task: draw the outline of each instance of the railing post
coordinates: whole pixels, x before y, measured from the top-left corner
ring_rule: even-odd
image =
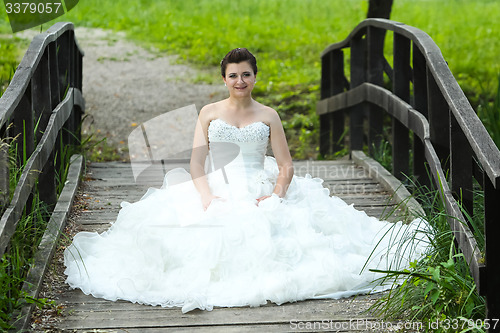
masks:
[[[71,60],[73,69],[71,77],[71,86],[76,88],[82,91],[82,63],[83,55],[80,51],[75,41],[74,30],[72,33],[72,56]],[[74,110],[73,115],[75,119],[76,129],[80,128],[80,130],[75,133],[75,137],[79,145],[81,141],[81,132],[82,114],[82,110]]]
[[[33,99],[33,107],[36,118],[39,123],[36,135],[38,143],[39,142],[48,123],[53,109],[51,98],[50,82],[51,78],[49,60],[49,53],[47,48],[42,56],[39,64],[33,75],[31,80]],[[43,169],[39,177],[39,184],[38,189],[41,200],[50,206],[54,206],[57,200],[55,181],[54,158],[52,152],[49,160]]]
[[[366,82],[366,39],[361,35],[353,38],[351,41],[351,59],[350,70],[351,74],[350,89],[352,89]],[[350,149],[350,151],[363,149],[363,138],[364,134],[363,123],[364,115],[366,108],[366,104],[361,104],[351,108],[349,112]]]
[[[339,50],[332,52],[332,91],[333,95],[335,95],[344,92],[345,88],[344,60],[344,55],[342,50]],[[332,129],[333,153],[337,152],[343,149],[344,145],[341,141],[343,138],[345,123],[344,125],[345,120],[344,111],[333,113],[333,127]]]
[[[2,137],[2,139],[0,142],[0,214],[7,205],[10,194],[10,183],[9,152],[9,147],[7,142],[4,142]]]
[[[75,87],[81,91],[82,91],[83,73],[83,54],[81,54],[76,44],[75,43],[74,49],[75,47],[75,51],[74,51],[77,55],[75,60],[76,62],[75,64],[76,68],[74,73],[75,75]]]
[[[383,62],[384,56],[383,52],[385,35],[385,30],[369,26],[367,32],[367,49],[368,53],[367,66],[367,78],[369,82],[379,86],[383,86]],[[383,136],[383,121],[384,113],[378,106],[368,104],[368,125],[369,123],[368,144],[370,153],[373,154],[375,149],[379,149],[380,147]]]
[[[70,57],[71,55],[69,51],[70,49],[70,31],[67,31],[60,36],[56,41],[58,49],[57,54],[58,70],[59,78],[58,82],[59,86],[59,91],[60,99],[62,100],[69,86],[70,80],[69,76],[70,74]]]
[[[427,74],[425,58],[417,46],[413,42],[413,87],[414,99],[413,104],[414,108],[427,118],[428,117],[427,108],[428,104],[427,99],[427,81],[426,76]],[[424,146],[422,141],[415,135],[413,137],[413,173],[419,185],[424,187],[431,188],[430,178],[427,174],[425,163],[426,163]]]
[[[30,157],[34,150],[34,122],[32,108],[31,85],[29,83],[19,102],[14,112],[14,126],[13,130],[15,139],[14,141],[17,146],[17,162],[19,167],[24,166]],[[32,211],[32,201],[33,191],[25,206],[27,211]]]
[[[485,212],[484,223],[486,267],[486,304],[487,312],[486,317],[491,320],[500,318],[500,293],[498,289],[500,276],[500,242],[497,240],[500,233],[500,210],[498,206],[500,202],[500,188],[497,180],[496,189],[488,176],[484,175],[483,181],[484,197],[484,208]],[[497,323],[496,328],[488,330],[490,332],[500,332],[500,324]],[[494,323],[492,320],[490,323]]]
[[[449,107],[438,86],[435,79],[427,67],[428,115],[431,141],[440,159],[443,170],[447,170],[449,167],[449,132],[450,128],[449,119]]]
[[[58,45],[57,40],[52,42],[48,46],[49,56],[49,60],[50,80],[49,82],[51,94],[51,111],[58,105],[61,100],[59,80],[59,76],[58,55],[57,56],[58,49]],[[53,168],[59,171],[61,163],[61,154],[60,147],[56,142],[56,146],[52,152],[50,159],[48,163],[54,163]],[[57,158],[55,162],[53,162],[55,155]],[[57,152],[56,154],[53,152]]]
[[[57,43],[59,50],[57,57],[58,61],[59,77],[59,88],[61,99],[62,101],[69,87],[70,81],[71,57],[72,53],[71,40],[71,30],[68,30],[62,35],[57,39]],[[74,138],[72,134],[76,128],[75,120],[73,116],[70,116],[67,121],[64,125],[62,132],[64,146],[74,144],[76,140]]]
[[[31,85],[28,85],[25,92],[24,92],[14,113],[14,121],[13,136],[17,145],[17,161],[21,167],[30,156],[34,149],[34,123],[32,110],[31,93]]]
[[[472,217],[473,211],[473,191],[472,174],[473,170],[472,157],[472,151],[468,141],[450,109],[449,113],[450,125],[449,137],[450,151],[450,174],[451,190],[456,200],[461,202],[462,206],[467,213]],[[487,174],[482,177],[487,179]]]
[[[50,78],[49,69],[48,53],[46,49],[41,58],[39,64],[32,77],[31,82],[33,109],[35,117],[35,121],[39,124],[36,133],[36,141],[39,142],[47,125],[52,112],[51,99],[49,80]]]
[[[342,50],[337,50],[324,55],[322,59],[322,64],[327,67],[322,67],[322,75],[321,98],[324,99],[344,91],[344,84],[345,80],[344,69],[344,58]],[[344,112],[336,112],[334,113],[321,116],[320,120],[322,125],[320,131],[320,150],[321,154],[325,155],[336,152],[341,150],[343,146],[341,142],[342,136],[344,132]]]
[[[411,48],[411,44],[409,39],[399,34],[394,33],[394,45],[393,50],[394,66],[393,89],[394,94],[406,102],[410,103],[410,91],[411,69],[410,64]],[[406,176],[409,176],[409,130],[397,119],[393,117],[392,120],[392,162],[393,174],[400,180],[404,180]]]
[[[51,111],[58,105],[61,100],[59,81],[59,72],[58,61],[57,57],[58,49],[57,41],[49,43],[48,48],[49,72],[50,81],[51,101]]]
[[[332,150],[332,141],[331,137],[333,124],[332,114],[331,113],[320,115],[320,155],[325,156],[331,154]],[[332,88],[333,85],[332,80],[331,72],[332,64],[332,56],[331,52],[330,52],[323,55],[321,60],[322,64],[321,87],[320,98],[323,99],[327,98],[333,95]]]

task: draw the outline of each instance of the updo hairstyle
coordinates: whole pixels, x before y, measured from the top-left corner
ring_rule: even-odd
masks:
[[[221,76],[225,78],[227,65],[230,63],[238,63],[248,61],[252,68],[255,76],[257,73],[257,61],[254,55],[249,51],[245,48],[236,48],[227,53],[221,62]]]

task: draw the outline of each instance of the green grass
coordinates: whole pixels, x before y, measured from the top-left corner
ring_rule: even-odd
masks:
[[[494,100],[482,99],[478,107],[478,113],[491,137],[497,146],[500,147],[500,74],[498,78],[497,92]]]
[[[276,108],[291,127],[286,127],[291,148],[296,158],[316,157],[318,142],[318,120],[315,114],[316,103],[319,97],[320,67],[320,54],[329,44],[343,40],[358,23],[366,17],[367,0],[331,1],[311,0],[307,1],[289,0],[251,0],[238,2],[223,0],[144,0],[132,2],[127,0],[107,1],[87,0],[78,3],[77,7],[59,19],[73,22],[78,26],[96,27],[126,32],[129,37],[164,52],[180,55],[179,61],[196,65],[200,68],[212,68],[213,78],[219,78],[219,62],[230,49],[237,47],[248,47],[258,57],[259,79],[255,92],[256,98]],[[452,71],[475,107],[482,101],[493,101],[495,94],[496,77],[500,71],[498,56],[500,48],[497,37],[500,32],[500,2],[496,0],[437,0],[433,1],[395,0],[391,19],[412,25],[428,33],[440,48]],[[204,73],[191,78],[193,82],[214,80]],[[0,31],[9,31],[4,14],[4,22],[0,24]],[[294,114],[302,114],[302,119],[292,119]],[[53,22],[45,24],[44,29],[48,28]]]
[[[485,300],[478,292],[475,282],[471,276],[468,264],[457,244],[448,222],[448,215],[439,194],[443,190],[439,191],[432,184],[430,189],[412,181],[413,177],[407,176],[408,187],[413,190],[414,196],[420,203],[425,212],[421,217],[431,225],[430,229],[418,227],[424,233],[428,233],[431,246],[425,257],[420,260],[412,262],[408,268],[400,270],[377,271],[382,274],[380,281],[394,283],[398,286],[382,296],[370,309],[375,314],[389,321],[411,321],[423,324],[422,329],[427,332],[464,332],[468,331],[479,332],[484,332],[487,327],[483,321],[486,315]],[[479,250],[484,257],[485,242],[484,227],[484,193],[477,182],[474,185],[474,215],[470,216],[464,209],[462,212],[466,221],[460,222],[469,225]],[[374,149],[373,158],[389,170],[392,162],[390,146],[384,139],[382,146]],[[437,322],[454,324],[449,328],[436,326]],[[413,234],[407,234],[406,238],[413,238]],[[403,251],[405,248],[399,248],[395,251]]]
[[[261,67],[260,81],[266,86],[260,89],[282,92],[283,89],[319,81],[320,65],[319,53],[328,45],[344,39],[347,35],[366,15],[367,1],[353,0],[340,2],[281,0],[232,2],[220,0],[152,1],[141,1],[133,2],[121,0],[105,3],[95,0],[88,0],[79,4],[65,18],[82,25],[125,31],[132,37],[166,51],[175,53],[192,63],[217,66],[227,51],[235,47],[244,46],[255,52]],[[493,80],[500,69],[497,55],[500,50],[497,40],[500,24],[497,19],[500,14],[500,3],[491,0],[459,1],[442,0],[428,1],[396,0],[391,19],[415,26],[425,31],[436,41],[457,77],[466,86],[476,87],[479,82],[483,83]]]
[[[426,256],[420,260],[412,262],[409,268],[397,271],[380,271],[384,274],[380,281],[396,281],[400,286],[393,289],[378,300],[370,309],[387,320],[402,320],[423,323],[423,329],[427,332],[465,332],[467,328],[475,332],[485,332],[481,320],[485,318],[485,299],[479,294],[465,258],[456,245],[455,239],[447,221],[447,215],[437,190],[433,189],[429,191],[415,184],[414,188],[418,189],[416,196],[422,203],[425,213],[424,219],[429,222],[432,228],[423,232],[428,233],[432,245]],[[475,192],[475,207],[479,212],[472,218],[465,216],[471,225],[480,250],[484,250],[484,234],[481,230],[484,205],[481,192]],[[429,325],[436,322],[457,324],[456,327],[433,327]]]
[[[22,215],[17,225],[6,252],[0,259],[0,331],[8,329],[14,312],[26,303],[33,303],[39,306],[43,306],[53,304],[45,299],[34,299],[22,292],[22,287],[28,271],[33,263],[33,259],[50,218],[52,208],[39,197],[39,184],[36,183],[31,196],[23,210]],[[3,139],[1,143],[9,144],[9,153],[10,199],[11,199],[29,157],[24,155],[18,160],[18,137]],[[59,140],[56,144],[61,146],[61,156],[54,155],[54,165],[60,160],[61,164],[58,170],[56,168],[56,186],[57,196],[62,191],[67,177],[70,157],[75,153],[81,151],[81,146],[62,145],[62,134],[60,133]]]
[[[320,62],[319,55],[327,45],[344,39],[356,24],[365,17],[367,2],[362,0],[353,0],[345,2],[328,2],[313,0],[306,2],[294,0],[284,1],[260,1],[232,2],[219,0],[207,1],[140,1],[133,3],[122,0],[104,3],[93,0],[89,0],[81,3],[61,19],[72,21],[79,25],[126,31],[130,37],[157,48],[162,51],[179,54],[181,60],[204,67],[209,66],[213,67],[213,76],[218,77],[218,65],[220,60],[229,49],[243,45],[254,51],[259,61],[259,81],[255,93],[256,97],[274,106],[284,119],[297,125],[297,121],[290,119],[293,114],[301,114],[309,118],[301,127],[289,127],[289,139],[298,159],[316,155],[317,135],[309,133],[316,131],[317,127],[308,125],[319,123],[315,117],[315,105],[319,94]],[[398,0],[394,5],[392,19],[413,25],[427,32],[440,47],[453,72],[473,103],[477,104],[479,100],[493,100],[495,79],[500,69],[497,58],[500,48],[496,38],[500,25],[496,19],[500,14],[500,2],[487,0],[465,1],[420,1]],[[198,75],[192,81],[210,80]]]
[[[7,87],[24,53],[24,49],[27,48],[27,42],[19,38],[12,36],[4,36],[0,35],[0,86],[1,96]]]
[[[8,329],[12,314],[24,302],[42,304],[47,302],[42,299],[33,299],[22,293],[21,289],[28,270],[33,261],[33,257],[36,251],[50,216],[47,205],[40,201],[38,195],[35,195],[31,203],[33,210],[24,213],[11,240],[8,252],[0,259],[0,329]]]
[[[96,0],[80,2],[65,18],[82,25],[125,31],[132,37],[166,51],[179,54],[181,58],[195,64],[217,66],[227,51],[235,47],[245,46],[257,54],[261,71],[261,90],[281,93],[298,85],[306,85],[319,82],[320,66],[319,53],[329,44],[343,40],[348,34],[366,15],[367,1],[361,0],[340,1],[254,0],[235,2],[221,0],[145,1],[132,2],[121,0],[103,3]],[[500,48],[497,38],[500,28],[500,3],[494,0],[456,1],[447,0],[427,1],[396,0],[391,18],[414,26],[427,32],[440,47],[453,72],[466,90],[477,90],[480,84],[490,86],[488,92],[492,92],[495,77],[500,70],[498,59]]]

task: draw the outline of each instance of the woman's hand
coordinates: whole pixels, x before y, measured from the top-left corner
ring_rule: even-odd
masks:
[[[259,203],[271,197],[275,197],[280,200],[278,201],[281,202],[282,202],[283,199],[278,195],[275,193],[270,194],[272,195],[265,195],[255,200],[257,200],[257,205],[259,205]]]
[[[255,205],[259,205],[260,202],[272,196],[269,195],[265,195],[257,199],[255,200],[257,200],[257,204]]]
[[[202,196],[202,203],[204,211],[206,211],[210,205],[212,201],[212,200],[220,198],[219,196],[216,196],[212,194],[208,194],[210,195]]]

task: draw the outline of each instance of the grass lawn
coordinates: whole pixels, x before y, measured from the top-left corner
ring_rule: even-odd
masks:
[[[78,26],[96,27],[124,31],[132,38],[147,46],[153,46],[161,51],[180,55],[180,60],[199,66],[213,68],[213,77],[203,76],[195,79],[219,83],[219,62],[230,49],[237,47],[247,47],[257,56],[259,68],[259,81],[254,94],[259,100],[276,108],[283,118],[294,154],[298,158],[314,157],[317,138],[318,119],[315,115],[315,106],[319,96],[320,69],[320,54],[329,44],[343,40],[358,23],[365,18],[368,4],[366,0],[329,1],[317,0],[250,0],[238,2],[222,0],[143,0],[134,2],[122,0],[108,1],[84,0],[60,19],[73,22]],[[500,70],[498,35],[500,31],[500,2],[496,0],[434,0],[395,0],[391,19],[420,28],[428,33],[437,43],[455,76],[475,107],[493,99]],[[6,15],[0,22],[0,33],[9,31]],[[47,29],[53,22],[49,22],[42,28]],[[12,54],[7,54],[7,59],[12,59]]]

